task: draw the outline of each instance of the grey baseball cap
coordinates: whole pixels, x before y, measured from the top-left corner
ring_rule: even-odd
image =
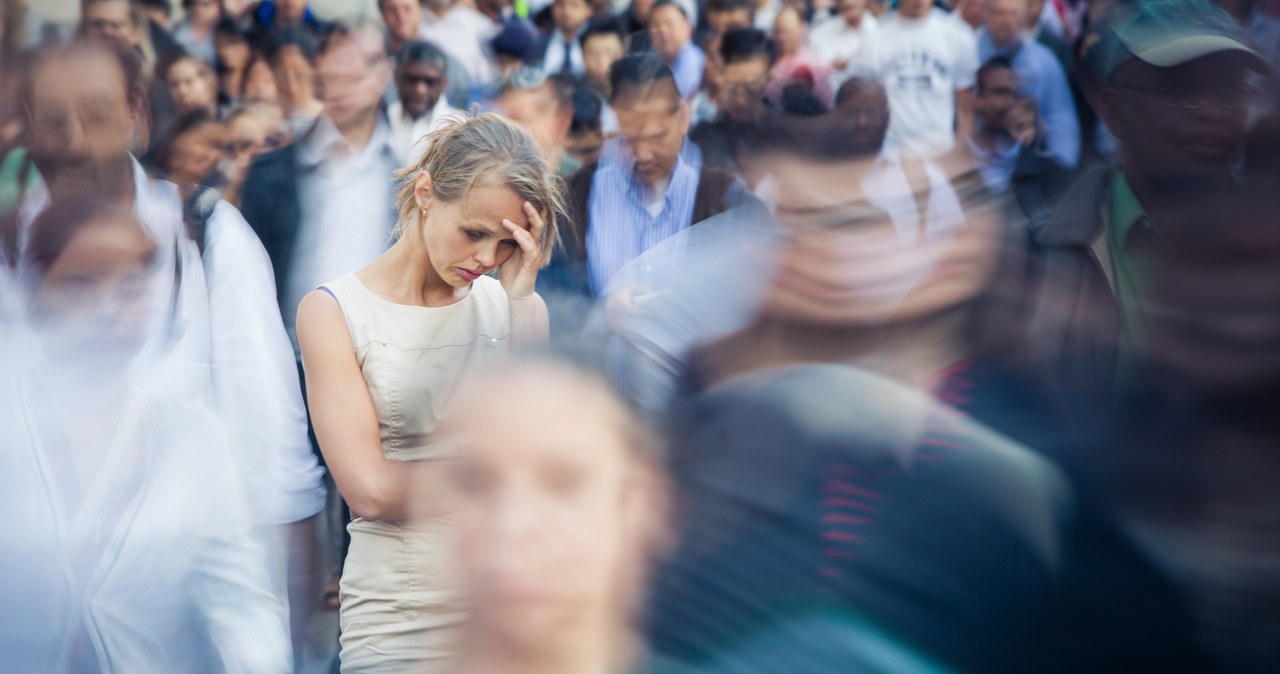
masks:
[[[1247,45],[1241,29],[1235,20],[1222,8],[1208,0],[1142,0],[1131,3],[1123,3],[1114,8],[1110,27],[1102,29],[1100,46],[1104,74],[1109,77],[1121,65],[1134,58],[1157,67],[1173,67],[1211,54],[1223,52],[1238,52],[1248,57],[1251,69],[1261,72],[1269,72],[1270,68],[1265,59]]]

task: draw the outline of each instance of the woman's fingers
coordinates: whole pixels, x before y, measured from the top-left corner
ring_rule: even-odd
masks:
[[[504,227],[510,231],[517,242],[526,258],[526,264],[530,260],[537,261],[540,256],[540,252],[538,244],[533,234],[510,220],[503,220]]]
[[[530,222],[530,232],[534,240],[540,247],[544,239],[545,220],[532,203],[527,201],[523,203],[523,208]]]

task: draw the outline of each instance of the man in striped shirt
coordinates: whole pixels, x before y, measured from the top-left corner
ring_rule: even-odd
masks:
[[[620,268],[656,244],[698,222],[736,206],[756,201],[742,182],[723,170],[703,167],[700,150],[686,139],[691,113],[678,92],[671,70],[656,55],[642,54],[622,58],[611,68],[611,104],[617,113],[621,135],[605,143],[598,163],[586,166],[568,179],[570,217],[573,227],[567,238],[564,264],[573,294],[594,298],[610,294],[609,280]]]

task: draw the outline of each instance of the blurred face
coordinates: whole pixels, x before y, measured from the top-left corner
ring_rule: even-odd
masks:
[[[283,119],[277,118],[275,123],[265,118],[260,117],[255,114],[246,114],[236,117],[227,124],[227,146],[228,152],[238,172],[243,175],[255,157],[263,153],[282,147],[287,141],[286,134],[282,132]]]
[[[985,0],[965,0],[961,6],[960,11],[961,18],[970,26],[976,28],[982,27],[986,20],[986,4]]]
[[[741,121],[755,120],[763,109],[765,94],[769,79],[768,65],[766,59],[752,59],[747,61],[737,62],[723,66],[718,80],[719,86],[717,94],[719,107],[729,118]]]
[[[593,36],[583,44],[583,53],[588,81],[600,84],[607,82],[609,70],[613,63],[622,57],[624,51],[621,39],[615,34],[610,34]]]
[[[389,65],[380,45],[368,45],[356,35],[333,46],[319,59],[317,74],[322,88],[326,112],[339,129],[364,122],[377,113],[383,92],[387,83]]]
[[[688,21],[677,7],[669,5],[660,8],[652,13],[648,26],[654,52],[669,62],[673,61],[679,52],[691,39],[692,31]]]
[[[301,21],[304,15],[307,5],[307,0],[276,0],[276,6],[279,17],[289,23],[296,23]]]
[[[204,184],[206,180],[214,171],[224,154],[225,136],[220,124],[211,123],[200,125],[174,139],[170,148],[169,167],[169,176],[172,181],[183,186]]]
[[[658,0],[632,0],[630,7],[633,16],[638,18],[642,23],[648,20],[650,12]]]
[[[727,11],[707,10],[706,15],[707,24],[715,35],[722,35],[730,30],[744,28],[751,28],[753,24],[753,18],[750,9],[737,9],[739,10]]]
[[[87,35],[95,38],[109,40],[132,46],[138,46],[140,37],[138,31],[131,18],[129,0],[99,0],[83,8],[82,23]]]
[[[406,62],[397,72],[396,81],[398,95],[406,111],[415,119],[426,115],[438,102],[448,85],[448,81],[444,71],[433,65],[420,62]]]
[[[29,112],[33,158],[47,182],[82,181],[90,185],[114,178],[121,162],[127,159],[137,114],[135,106],[126,94],[126,83],[117,62],[107,54],[88,50],[79,50],[61,56],[40,66],[33,74],[33,83]]]
[[[619,411],[601,399],[606,393],[546,366],[506,376],[479,391],[474,387],[464,395],[449,428],[463,439],[462,457],[450,477],[458,495],[457,550],[473,612],[470,628],[481,644],[497,641],[519,652],[545,652],[585,629],[615,629],[627,620],[625,594],[635,583],[644,545],[646,511],[652,510],[649,483],[618,430]],[[519,404],[500,404],[492,393],[498,390]]]
[[[906,19],[918,19],[927,16],[932,6],[931,0],[900,0],[897,11],[900,16]]]
[[[290,106],[299,107],[310,103],[315,100],[316,73],[312,66],[300,49],[295,46],[287,46],[280,49],[273,67],[277,88],[285,103]]]
[[[1029,145],[1033,143],[1037,137],[1039,124],[1037,111],[1034,105],[1024,101],[1012,103],[1005,116],[1005,125],[1013,138],[1024,144]]]
[[[999,68],[988,71],[983,75],[974,100],[974,113],[988,128],[997,128],[1003,126],[1007,115],[1015,100],[1018,84],[1017,75],[1012,69]]]
[[[887,196],[902,204],[916,198],[916,194],[890,194],[874,182],[869,192],[857,188],[874,168],[870,159],[847,162],[818,162],[784,156],[771,164],[779,181],[777,215],[787,234],[776,273],[766,294],[762,311],[773,319],[786,323],[833,328],[872,328],[905,323],[963,307],[979,295],[989,282],[996,260],[995,221],[993,217],[969,218],[942,231],[930,231],[923,221],[901,222],[868,201],[872,199],[883,205]],[[928,183],[911,185],[914,192],[928,190]]]
[[[566,151],[582,165],[592,164],[598,161],[602,144],[604,140],[603,133],[598,130],[591,130],[571,137],[566,147]]]
[[[381,14],[389,34],[399,40],[407,40],[416,38],[422,21],[422,8],[417,0],[383,0],[381,6]]]
[[[853,121],[852,131],[859,146],[870,149],[879,148],[883,143],[887,130],[890,116],[887,99],[882,88],[868,88],[840,102],[839,107],[841,114],[846,115]]]
[[[866,10],[866,0],[842,0],[835,6],[840,16],[850,27],[858,27]]]
[[[477,278],[500,266],[517,250],[518,245],[501,223],[505,218],[526,229],[530,226],[523,208],[523,200],[509,187],[477,186],[458,202],[444,202],[434,198],[425,203],[428,214],[422,230],[433,270],[446,283],[456,288],[468,287]],[[420,198],[418,206],[423,207],[424,203]]]
[[[169,70],[167,80],[170,92],[177,110],[180,113],[203,109],[210,110],[216,108],[216,85],[211,71],[190,59],[185,59],[174,64]]]
[[[986,27],[994,42],[1000,45],[1009,45],[1020,41],[1022,32],[1026,23],[1026,7],[1025,0],[988,0],[986,16]]]
[[[193,24],[207,26],[213,25],[218,19],[220,15],[218,0],[187,0],[184,6],[187,14]]]
[[[244,15],[247,5],[246,0],[222,0],[223,9],[226,15],[232,18],[237,18]]]
[[[248,63],[252,55],[251,49],[246,40],[219,35],[215,40],[215,47],[218,63],[228,70],[237,72],[243,69]]]
[[[689,124],[687,109],[680,100],[673,84],[668,82],[634,90],[618,96],[615,103],[615,110],[621,133],[635,157],[635,168],[639,178],[651,182],[667,179],[672,173],[685,139]]]
[[[531,90],[513,89],[503,92],[500,103],[503,112],[507,117],[527,131],[548,157],[553,157],[562,149],[572,118],[572,110],[562,108],[556,100],[549,84]]]
[[[107,363],[131,356],[141,347],[145,332],[151,276],[149,268],[155,246],[144,234],[139,223],[123,215],[104,214],[101,221],[86,226],[78,232],[44,274],[35,297],[32,314],[46,338],[45,346],[61,358],[89,358]]]
[[[572,36],[591,16],[593,11],[591,5],[585,0],[556,0],[552,6],[552,14],[555,25],[563,34]]]
[[[1249,107],[1256,92],[1248,82],[1246,62],[1241,56],[1219,52],[1172,68],[1158,68],[1135,60],[1121,67],[1114,75],[1109,89],[1102,97],[1101,112],[1109,128],[1121,141],[1125,160],[1167,171],[1223,171],[1233,164],[1243,145]]]
[[[261,103],[278,104],[281,98],[275,75],[265,60],[260,59],[253,62],[245,72],[243,84],[242,101],[246,103]]]
[[[797,52],[803,44],[805,36],[805,25],[798,13],[792,9],[788,8],[778,14],[773,27],[773,37],[781,55],[791,55]]]

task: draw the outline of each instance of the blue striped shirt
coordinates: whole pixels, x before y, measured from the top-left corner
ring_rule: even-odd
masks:
[[[599,165],[594,174],[588,206],[589,224],[586,240],[588,273],[592,294],[598,296],[607,294],[609,281],[617,271],[633,259],[657,244],[691,225],[701,164],[701,155],[696,145],[685,140],[663,197],[662,208],[655,217],[646,206],[653,201],[653,187],[635,174],[635,159],[622,137],[608,140],[602,149]]]

